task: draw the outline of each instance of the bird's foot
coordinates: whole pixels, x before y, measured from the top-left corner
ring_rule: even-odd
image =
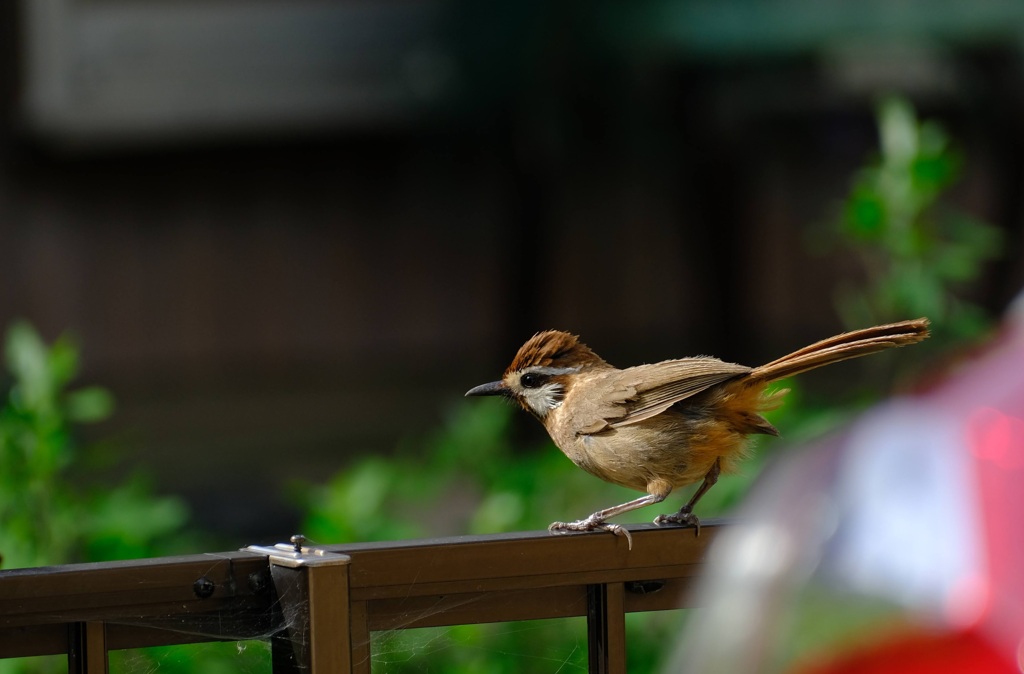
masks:
[[[628,549],[631,550],[632,546],[632,538],[630,532],[620,525],[606,523],[602,519],[592,516],[572,522],[553,522],[548,528],[550,532],[561,533],[576,531],[584,532],[598,530],[604,530],[619,536],[623,536],[627,541]]]
[[[699,536],[700,532],[700,520],[685,506],[676,513],[659,515],[654,520],[654,524],[660,526],[664,524],[679,524],[685,526],[691,526],[695,528],[695,536]]]

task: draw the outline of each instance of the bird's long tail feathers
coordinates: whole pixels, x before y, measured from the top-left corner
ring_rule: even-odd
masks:
[[[845,333],[817,342],[751,371],[749,377],[769,381],[777,380],[840,361],[866,355],[888,349],[920,342],[929,336],[929,321],[925,317]]]

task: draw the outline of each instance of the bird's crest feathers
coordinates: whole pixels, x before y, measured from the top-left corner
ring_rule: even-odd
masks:
[[[532,367],[571,368],[582,368],[595,365],[608,365],[605,361],[579,340],[578,336],[562,331],[548,330],[537,333],[522,346],[505,372],[506,375]]]

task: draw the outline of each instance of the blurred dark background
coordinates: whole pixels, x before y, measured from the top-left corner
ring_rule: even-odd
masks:
[[[26,317],[49,339],[69,330],[84,348],[83,380],[108,386],[118,398],[118,413],[94,432],[124,445],[127,463],[150,466],[161,490],[186,495],[200,524],[247,539],[290,534],[295,516],[284,494],[291,481],[324,479],[356,454],[381,453],[432,427],[468,387],[497,377],[521,342],[540,328],[575,330],[614,364],[702,353],[753,365],[842,328],[834,309],[836,283],[861,271],[852,258],[812,243],[828,228],[856,170],[878,145],[873,109],[880,94],[897,91],[946,127],[964,156],[964,172],[954,194],[958,207],[1003,229],[1005,252],[974,288],[974,300],[996,315],[1022,286],[1024,161],[1024,5],[1012,0],[867,2],[806,0],[613,3],[327,2],[280,0],[5,0],[0,13],[0,327]]]

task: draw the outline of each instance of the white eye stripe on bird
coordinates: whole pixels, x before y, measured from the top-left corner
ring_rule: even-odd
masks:
[[[545,366],[534,366],[527,369],[520,377],[520,384],[525,388],[538,388],[545,384],[550,377],[574,373],[579,371],[579,367],[572,367],[560,368]]]
[[[562,367],[540,366],[533,366],[525,369],[525,373],[534,373],[542,375],[553,376],[575,373],[579,371],[581,367]]]

